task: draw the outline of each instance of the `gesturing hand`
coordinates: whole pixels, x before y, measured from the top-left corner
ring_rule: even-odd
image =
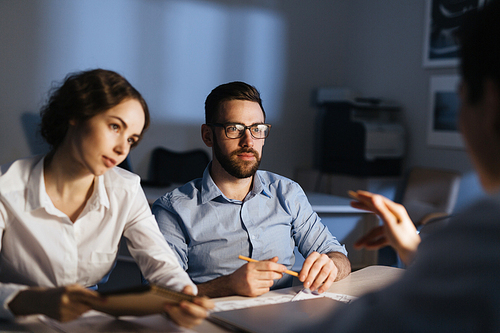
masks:
[[[390,244],[397,252],[401,259],[405,264],[409,264],[412,260],[420,242],[420,237],[404,206],[396,203],[380,195],[364,191],[358,191],[349,193],[357,200],[350,203],[352,207],[373,212],[379,216],[383,222],[383,225],[374,228],[367,234],[358,240],[355,244],[355,248],[377,249]]]

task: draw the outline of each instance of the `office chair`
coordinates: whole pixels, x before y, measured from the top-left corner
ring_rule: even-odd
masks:
[[[460,185],[461,174],[456,171],[416,167],[409,172],[403,197],[401,202],[408,212],[409,216],[418,228],[421,228],[432,221],[437,219],[441,220],[451,214],[455,206]]]
[[[143,182],[143,185],[148,186],[153,186],[164,187],[173,184],[183,184],[196,178],[202,177],[204,171],[210,160],[208,155],[203,149],[197,149],[184,152],[175,152],[162,147],[158,147],[153,150],[151,157],[149,172],[147,181]]]

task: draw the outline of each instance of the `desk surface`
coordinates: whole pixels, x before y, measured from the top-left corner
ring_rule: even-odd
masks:
[[[329,292],[349,295],[354,296],[360,296],[368,292],[380,289],[398,278],[402,274],[403,270],[386,266],[370,266],[352,273],[345,279],[334,283],[329,289]],[[158,325],[164,329],[170,325],[167,319],[159,315],[140,318],[134,322],[118,321],[109,321],[105,323],[91,323],[88,321],[82,322],[77,331],[82,332],[87,331],[100,332],[107,327],[108,331],[116,331],[120,330],[128,332],[157,332],[153,327]],[[51,333],[59,331],[39,321],[38,317],[33,316],[18,320],[16,324],[0,323],[0,331],[10,330],[14,331],[27,330],[23,332],[34,332]],[[212,333],[227,332],[226,330],[208,321],[204,321],[202,324],[194,329],[195,332],[203,332]],[[258,297],[272,297],[277,295],[290,294],[294,294],[301,289],[301,285],[294,287],[273,291]],[[235,296],[212,299],[216,302],[231,300],[245,299],[245,297]],[[80,324],[81,318],[72,322],[73,327]],[[191,330],[186,330],[186,332],[194,332]],[[113,325],[117,326],[113,330]],[[151,326],[151,330],[147,329]]]

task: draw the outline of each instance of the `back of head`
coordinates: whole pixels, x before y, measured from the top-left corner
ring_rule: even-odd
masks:
[[[141,95],[124,77],[117,73],[109,70],[98,69],[73,73],[69,74],[64,80],[62,84],[52,89],[49,95],[48,102],[41,108],[41,134],[47,142],[55,151],[63,141],[69,128],[70,119],[78,122],[87,120],[116,106],[127,99],[135,99],[140,102],[145,114],[145,123],[143,131],[149,126],[150,121],[148,107],[145,101]]]
[[[470,103],[476,103],[482,98],[483,90],[483,84],[486,79],[492,79],[500,88],[500,0],[491,0],[481,9],[476,12],[472,12],[467,16],[458,33],[461,46],[461,69],[463,80],[467,83],[469,94],[468,98]]]
[[[205,123],[207,124],[216,122],[218,118],[218,113],[221,103],[232,100],[245,100],[258,103],[260,106],[265,118],[265,114],[260,95],[258,91],[255,87],[240,81],[232,82],[220,85],[213,89],[206,99],[205,104]]]

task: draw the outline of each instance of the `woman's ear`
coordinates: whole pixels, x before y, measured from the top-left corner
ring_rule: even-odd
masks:
[[[201,134],[203,142],[205,143],[207,147],[212,147],[214,138],[213,137],[213,132],[211,127],[205,124],[204,123],[201,127]]]

